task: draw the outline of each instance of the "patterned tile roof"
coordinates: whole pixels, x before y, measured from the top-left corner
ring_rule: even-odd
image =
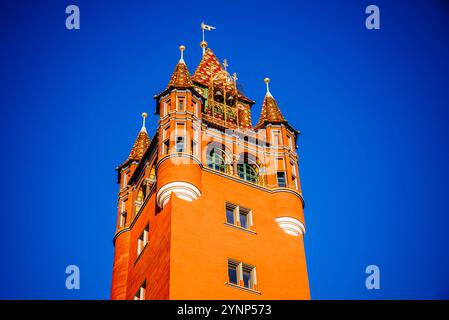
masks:
[[[238,111],[239,127],[246,129],[248,129],[252,128],[251,114],[250,107],[248,106],[238,105]]]
[[[136,160],[140,161],[142,158],[145,152],[150,144],[150,140],[148,135],[147,132],[144,127],[141,130],[138,135],[131,151],[129,155],[128,160]]]
[[[169,82],[167,87],[179,87],[183,88],[192,87],[193,85],[192,78],[191,80],[190,74],[186,65],[184,61],[181,59],[178,64],[177,64]]]
[[[287,122],[283,116],[273,96],[268,92],[265,96],[262,106],[261,114],[258,122],[255,127],[257,129],[264,126],[264,124],[269,123],[285,123]]]
[[[204,54],[196,70],[192,77],[192,80],[201,84],[205,86],[209,86],[210,78],[220,71],[224,70],[218,59],[212,51],[211,49],[207,49]]]

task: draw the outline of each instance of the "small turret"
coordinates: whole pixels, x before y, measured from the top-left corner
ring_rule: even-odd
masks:
[[[146,112],[142,113],[143,122],[142,127],[136,139],[132,149],[129,155],[128,160],[135,160],[140,161],[142,158],[150,143],[150,141],[145,125],[145,120],[147,116]]]
[[[179,48],[181,53],[181,56],[179,61],[175,68],[175,69],[168,84],[167,88],[175,87],[176,88],[189,88],[193,87],[193,84],[191,79],[190,74],[183,58],[183,53],[185,49],[185,46],[181,45]]]
[[[259,129],[263,127],[267,124],[270,123],[274,124],[287,123],[280,110],[278,106],[276,101],[272,95],[269,89],[269,85],[270,79],[265,77],[264,81],[266,84],[267,91],[263,102],[262,107],[261,114],[258,123],[256,124],[255,129]]]

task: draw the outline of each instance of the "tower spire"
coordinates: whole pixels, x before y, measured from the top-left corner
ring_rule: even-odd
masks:
[[[183,53],[185,49],[185,46],[184,45],[180,45],[179,48],[181,57],[180,55],[180,58],[179,63],[185,63],[183,57]]]
[[[264,80],[264,81],[266,84],[266,95],[272,96],[270,90],[269,91],[269,86],[270,78],[266,77]]]
[[[145,125],[145,120],[147,116],[147,112],[143,112],[142,115],[143,121],[142,127],[135,141],[132,149],[128,157],[129,160],[135,160],[140,161],[142,158],[150,143],[150,141]]]
[[[142,119],[142,125],[141,132],[143,132],[147,133],[146,127],[145,125],[147,114],[148,113],[144,112],[142,114],[143,121]]]
[[[263,102],[262,107],[261,114],[258,122],[255,127],[255,129],[260,129],[258,128],[264,127],[265,124],[270,123],[277,123],[275,124],[283,123],[287,123],[280,110],[278,106],[276,101],[272,95],[269,89],[269,85],[270,79],[265,77],[264,82],[265,82],[267,91]]]
[[[183,88],[192,87],[193,85],[190,75],[190,74],[183,58],[183,51],[184,53],[186,47],[184,45],[180,45],[179,47],[180,53],[180,59],[178,63],[175,68],[168,85],[167,87],[174,87]]]

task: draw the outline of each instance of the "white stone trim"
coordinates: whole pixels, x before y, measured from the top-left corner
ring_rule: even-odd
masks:
[[[177,197],[186,201],[192,201],[197,199],[201,194],[200,190],[192,184],[185,182],[178,181],[172,182],[167,184],[160,188],[158,192],[156,197],[158,206],[164,208],[168,201],[171,193],[175,193]]]
[[[299,234],[304,235],[305,233],[305,227],[303,223],[297,219],[292,217],[277,217],[279,218],[275,218],[275,220],[284,231],[286,233],[295,236],[299,236]]]

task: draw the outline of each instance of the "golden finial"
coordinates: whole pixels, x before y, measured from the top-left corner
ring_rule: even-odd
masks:
[[[180,62],[184,62],[183,55],[183,53],[186,48],[184,45],[180,45],[179,47],[179,51],[180,49],[181,55]]]
[[[201,47],[203,51],[203,56],[205,53],[205,51],[208,44],[206,41],[201,41],[200,46]]]
[[[264,81],[266,84],[267,94],[271,95],[269,88],[269,86],[270,78],[266,77],[264,80]]]
[[[143,122],[141,130],[142,131],[146,132],[145,121],[147,116],[148,116],[146,112],[143,112],[142,114]]]

